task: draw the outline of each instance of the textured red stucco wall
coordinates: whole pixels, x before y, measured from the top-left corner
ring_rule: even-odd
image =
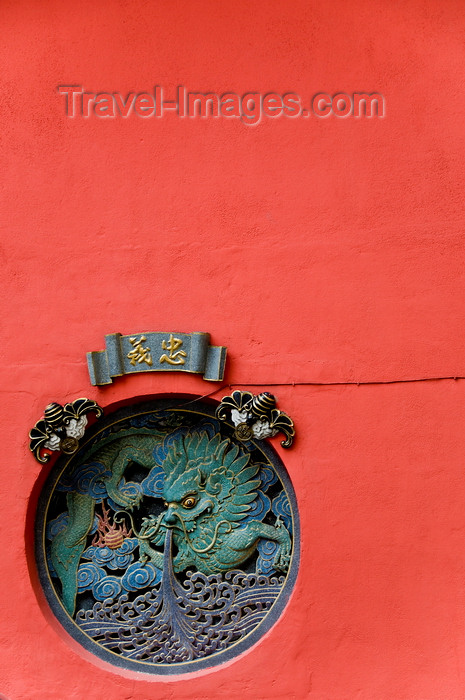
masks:
[[[465,380],[350,386],[310,386],[298,382],[373,382],[465,375],[464,113],[465,5],[459,0],[390,1],[196,2],[3,0],[1,10],[1,187],[2,341],[0,425],[2,430],[1,499],[0,691],[10,700],[128,700],[167,699],[457,700],[465,697]],[[285,454],[275,439],[295,486],[301,511],[302,561],[295,593],[279,622],[257,646],[228,666],[180,680],[145,680],[95,665],[61,633],[38,603],[31,553],[33,512],[42,470],[28,451],[27,434],[50,400],[67,401],[85,395],[105,405],[135,396],[174,392],[203,394],[215,388],[194,376],[153,374],[124,378],[101,390],[90,386],[85,363],[85,351],[102,349],[104,333],[167,329],[210,332],[214,343],[229,346],[227,383],[291,383],[274,389],[281,408],[293,416],[299,433],[294,448]],[[178,84],[193,91],[297,93],[306,99],[317,93],[380,92],[387,106],[383,119],[266,118],[254,127],[229,119],[143,119],[67,118],[56,86],[78,84],[93,92],[147,91],[160,84],[173,93]]]

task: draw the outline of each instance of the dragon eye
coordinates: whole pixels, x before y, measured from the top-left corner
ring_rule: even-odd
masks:
[[[187,496],[182,500],[181,504],[183,507],[189,509],[194,507],[196,503],[196,500],[194,496]]]

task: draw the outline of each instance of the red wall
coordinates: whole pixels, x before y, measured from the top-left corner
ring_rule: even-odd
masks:
[[[1,8],[1,188],[2,336],[1,389],[3,544],[1,558],[0,692],[10,700],[129,700],[166,699],[459,700],[465,696],[465,379],[388,384],[378,382],[465,375],[464,120],[465,6],[461,0],[359,0],[194,2],[3,0]],[[274,440],[293,480],[301,511],[302,561],[294,596],[278,623],[259,644],[229,665],[193,678],[148,680],[96,665],[58,631],[47,611],[39,608],[31,558],[33,513],[43,471],[28,451],[28,432],[50,400],[64,402],[86,395],[105,406],[130,397],[172,392],[205,394],[217,387],[190,375],[155,374],[127,377],[101,389],[90,387],[84,353],[103,348],[104,333],[166,330],[211,332],[213,342],[230,348],[226,381],[245,386],[255,382],[275,391],[281,408],[293,416],[299,437],[288,453]],[[232,119],[140,119],[67,118],[57,85],[78,84],[93,92],[147,91],[160,84],[169,92],[182,84],[192,91],[297,93],[307,100],[316,93],[380,92],[387,106],[384,119],[266,118],[253,127]],[[302,385],[298,382],[338,382],[342,385]]]

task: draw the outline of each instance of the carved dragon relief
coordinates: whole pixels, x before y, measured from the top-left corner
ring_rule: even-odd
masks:
[[[181,571],[191,566],[206,574],[216,573],[236,568],[254,552],[260,538],[276,541],[280,546],[274,560],[274,567],[285,572],[288,568],[291,548],[291,537],[278,518],[276,526],[268,525],[258,520],[243,522],[250,510],[250,505],[256,498],[261,482],[257,477],[259,469],[258,465],[249,465],[250,455],[240,453],[239,448],[217,435],[210,440],[207,434],[196,434],[180,438],[172,445],[162,466],[166,476],[162,495],[168,508],[157,518],[152,517],[145,520],[139,535],[139,547],[143,561],[151,560],[159,569],[163,567],[162,555],[151,547],[149,543],[162,545],[168,528],[173,529],[173,540],[179,551],[173,562],[174,571]]]
[[[254,443],[223,430],[220,403],[216,420],[176,411],[155,412],[144,419],[129,419],[98,433],[97,437],[78,453],[70,473],[64,473],[55,489],[57,505],[46,521],[47,561],[56,592],[69,616],[96,642],[126,657],[154,664],[177,663],[206,656],[227,648],[246,632],[252,631],[272,607],[284,584],[294,550],[292,509],[281,480]],[[212,595],[220,622],[210,631],[212,613],[206,602]],[[153,622],[150,634],[139,638],[139,628],[146,631],[148,616]],[[235,601],[233,608],[226,613],[224,595]],[[294,432],[285,421],[289,440]]]

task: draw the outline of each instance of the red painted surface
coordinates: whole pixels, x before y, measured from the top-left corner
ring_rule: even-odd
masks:
[[[102,349],[104,333],[152,330],[206,331],[229,348],[227,383],[264,383],[373,381],[465,375],[464,117],[463,86],[465,6],[458,0],[327,2],[124,2],[3,0],[1,11],[1,181],[2,341],[1,346],[2,510],[0,664],[0,691],[10,700],[131,700],[164,699],[461,700],[465,694],[465,380],[362,386],[276,386],[279,406],[294,418],[299,434],[293,449],[283,455],[299,499],[302,527],[302,563],[295,594],[279,622],[257,646],[226,667],[181,680],[149,680],[99,667],[75,647],[39,606],[31,562],[32,516],[43,473],[28,451],[27,433],[50,400],[64,402],[85,395],[106,405],[136,396],[173,392],[205,394],[216,387],[188,375],[143,375],[122,379],[103,389],[91,388],[84,360],[86,351]],[[387,101],[384,119],[266,118],[253,127],[230,119],[179,119],[172,113],[161,119],[68,119],[56,87],[76,83],[93,92],[145,92],[160,84],[173,93],[179,84],[193,91],[297,93],[306,98],[318,93],[381,92]]]

